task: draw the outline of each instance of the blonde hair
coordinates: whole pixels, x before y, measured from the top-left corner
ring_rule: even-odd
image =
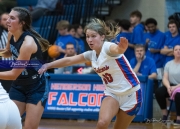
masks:
[[[62,20],[58,22],[56,26],[56,28],[57,30],[62,29],[70,28],[69,27],[70,23],[69,22],[65,20]]]
[[[87,33],[85,32],[89,29],[95,31],[102,36],[103,35],[105,36],[105,40],[108,40],[109,41],[113,39],[113,37],[114,39],[116,35],[115,28],[112,24],[110,24],[111,28],[112,29],[108,29],[108,28],[104,21],[101,21],[100,19],[94,18],[96,19],[92,19],[92,20],[89,24],[85,26],[84,32]]]

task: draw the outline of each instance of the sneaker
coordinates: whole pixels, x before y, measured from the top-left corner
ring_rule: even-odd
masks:
[[[166,123],[167,119],[167,116],[165,115],[163,115],[162,119],[162,123]]]
[[[176,122],[172,125],[176,126],[180,126],[180,120],[176,120]]]

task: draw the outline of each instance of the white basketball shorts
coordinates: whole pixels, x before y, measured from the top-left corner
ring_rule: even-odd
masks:
[[[8,101],[4,102],[0,102],[0,129],[22,129],[21,118],[19,111],[16,105],[13,101],[9,99]]]
[[[120,106],[119,108],[124,111],[129,115],[132,116],[137,114],[138,113],[141,106],[142,100],[142,96],[141,89],[138,90],[130,94],[126,95],[121,95],[121,96],[113,94],[107,90],[104,91],[105,96],[103,97],[107,97],[110,96],[118,101]]]

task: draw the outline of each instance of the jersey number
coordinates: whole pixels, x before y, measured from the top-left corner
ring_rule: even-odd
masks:
[[[104,74],[103,75],[103,79],[106,85],[107,84],[113,82],[113,79],[111,75],[112,74],[106,73]]]

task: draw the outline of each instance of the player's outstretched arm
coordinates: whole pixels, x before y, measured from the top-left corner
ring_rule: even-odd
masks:
[[[119,44],[118,45],[114,44],[110,46],[110,53],[114,55],[121,54],[123,54],[126,50],[128,47],[128,40],[125,38],[121,37],[120,40]]]
[[[44,64],[39,70],[39,72],[38,70],[39,74],[41,74],[45,72],[47,70],[53,68],[59,68],[69,66],[76,64],[79,64],[87,62],[88,61],[84,58],[83,54],[79,54],[81,55],[78,55],[70,57],[66,57],[52,62]]]
[[[34,40],[31,36],[26,36],[24,41],[20,49],[20,52],[17,59],[14,63],[11,64],[13,68],[12,70],[8,71],[0,72],[0,79],[7,80],[16,80],[16,79],[24,70],[30,59],[31,55],[37,51],[37,46]],[[24,64],[20,66],[22,67],[21,68],[17,68],[18,66],[18,64]]]

